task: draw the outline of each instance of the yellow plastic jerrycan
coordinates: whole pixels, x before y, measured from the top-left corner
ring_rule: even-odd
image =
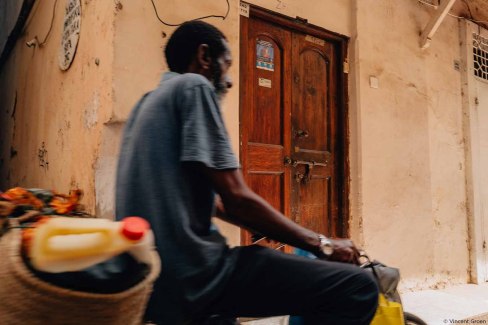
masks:
[[[139,217],[128,217],[119,222],[103,219],[55,217],[48,220],[38,226],[34,231],[30,247],[28,251],[33,267],[41,271],[54,273],[74,271],[79,271],[109,259],[124,252],[131,253],[139,262],[149,263],[151,250],[154,244],[154,238],[147,221]]]
[[[370,325],[404,325],[404,316],[402,306],[401,304],[396,302],[388,301],[383,294],[379,294],[379,302],[377,310],[375,315]]]

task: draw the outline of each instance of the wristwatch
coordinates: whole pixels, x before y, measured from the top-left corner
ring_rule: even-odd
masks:
[[[329,257],[333,254],[334,250],[333,244],[331,240],[325,236],[321,234],[318,234],[320,251],[325,255],[328,257]]]

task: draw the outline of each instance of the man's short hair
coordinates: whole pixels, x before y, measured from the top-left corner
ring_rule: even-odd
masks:
[[[176,29],[170,38],[165,48],[165,52],[166,60],[170,70],[174,72],[183,73],[186,71],[197,53],[198,47],[202,44],[207,44],[209,47],[209,54],[211,59],[217,59],[225,50],[222,40],[226,38],[220,30],[210,24],[197,20],[193,20],[184,23]]]

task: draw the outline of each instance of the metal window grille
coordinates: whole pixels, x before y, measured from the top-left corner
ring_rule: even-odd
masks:
[[[478,34],[473,33],[473,51],[474,71],[474,75],[479,78],[488,81],[488,39]]]

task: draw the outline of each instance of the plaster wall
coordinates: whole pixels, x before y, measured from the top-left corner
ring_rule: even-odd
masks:
[[[419,49],[419,33],[424,28],[433,12],[414,1],[380,1],[371,7],[369,3],[357,0],[357,24],[355,68],[359,70],[356,86],[356,108],[361,120],[357,121],[359,146],[357,152],[360,162],[357,176],[360,180],[358,210],[366,250],[385,263],[400,266],[404,280],[402,284],[404,289],[435,288],[454,283],[464,283],[468,281],[469,263],[467,234],[467,228],[464,145],[462,121],[461,73],[454,68],[454,61],[460,60],[460,52],[457,19],[447,17],[434,37],[429,50]],[[377,89],[370,87],[370,78],[377,78],[379,85]]]
[[[97,160],[103,123],[107,121],[112,103],[112,87],[114,2],[105,1],[81,0],[82,15],[80,36],[76,55],[70,69],[64,72],[58,68],[58,52],[60,47],[63,22],[65,1],[37,1],[27,22],[23,36],[19,39],[7,62],[0,72],[0,105],[1,133],[0,188],[5,189],[16,186],[50,188],[66,194],[73,188],[82,188],[85,192],[83,202],[89,212],[94,213],[95,201],[94,167]],[[53,23],[52,31],[44,45],[28,48],[25,43],[36,36],[40,40],[44,39],[50,27],[54,3],[56,7]]]

